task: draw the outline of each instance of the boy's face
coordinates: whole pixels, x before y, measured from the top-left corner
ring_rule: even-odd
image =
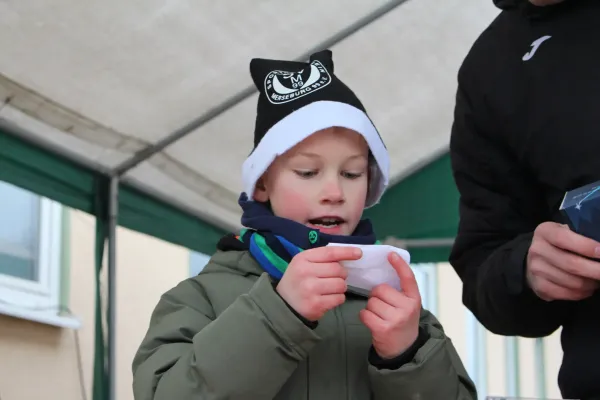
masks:
[[[255,200],[263,202],[269,201],[275,215],[298,222],[327,234],[340,235],[351,235],[361,218],[365,205],[368,186],[368,145],[360,134],[344,128],[329,128],[315,133],[275,160],[258,184],[254,196]]]

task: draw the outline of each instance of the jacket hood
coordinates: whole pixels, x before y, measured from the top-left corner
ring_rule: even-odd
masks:
[[[260,276],[264,271],[247,250],[233,249],[224,250],[219,250],[211,257],[210,261],[203,270],[203,272],[223,272],[223,268],[227,269],[234,273],[245,275],[253,275]]]

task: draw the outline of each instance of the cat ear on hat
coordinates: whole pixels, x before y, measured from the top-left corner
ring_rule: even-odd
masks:
[[[270,60],[258,58],[253,58],[250,63],[250,73],[253,81],[255,85],[259,91],[263,91],[264,82],[267,75],[271,70]]]
[[[326,69],[332,74],[334,73],[334,65],[332,55],[332,51],[330,50],[322,50],[311,55],[310,60],[310,62],[315,61],[315,60],[321,62]]]

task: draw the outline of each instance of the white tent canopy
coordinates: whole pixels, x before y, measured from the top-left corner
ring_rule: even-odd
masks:
[[[456,84],[456,72],[473,41],[498,12],[490,0],[481,0],[339,1],[293,3],[288,1],[224,2],[159,0],[124,2],[114,0],[85,2],[65,1],[10,1],[0,3],[0,100],[0,117],[24,128],[28,132],[110,170],[145,148],[152,145],[252,85],[247,66],[252,57],[295,59],[384,6],[389,12],[332,46],[337,74],[356,91],[377,125],[391,153],[392,175],[396,180],[447,148]],[[125,173],[155,194],[225,228],[238,227],[240,211],[236,201],[241,189],[240,167],[251,148],[256,98],[254,94]]]

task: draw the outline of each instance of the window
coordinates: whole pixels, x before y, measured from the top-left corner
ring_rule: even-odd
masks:
[[[468,344],[466,365],[465,366],[477,389],[479,398],[485,398],[487,392],[488,374],[487,367],[488,363],[487,352],[487,345],[486,340],[487,332],[472,313],[465,307],[463,307],[466,314],[466,328],[467,344]]]
[[[437,301],[438,297],[437,280],[437,266],[433,263],[425,263],[421,264],[410,264],[417,282],[421,296],[422,303],[422,307],[430,311],[433,315],[437,315]]]
[[[59,204],[7,183],[0,181],[0,311],[14,316],[28,318],[28,314],[36,313],[56,316],[59,312],[58,308],[59,300],[61,260],[61,234],[62,210]]]

